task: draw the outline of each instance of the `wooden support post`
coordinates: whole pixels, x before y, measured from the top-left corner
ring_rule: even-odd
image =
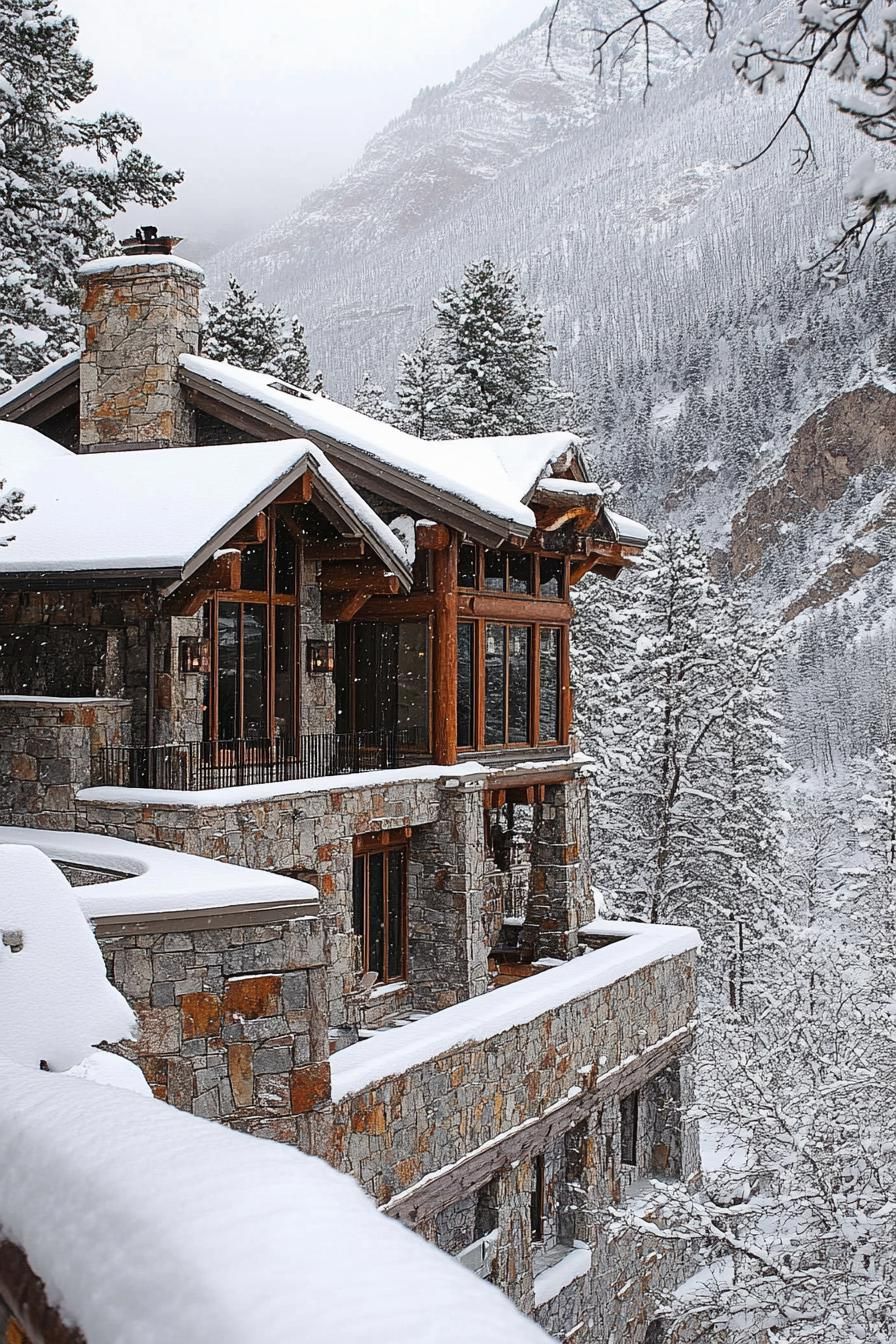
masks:
[[[434,619],[433,624],[433,754],[435,764],[454,765],[457,760],[457,678],[458,656],[457,605],[457,560],[458,546],[456,533],[452,533],[449,546],[433,552]]]

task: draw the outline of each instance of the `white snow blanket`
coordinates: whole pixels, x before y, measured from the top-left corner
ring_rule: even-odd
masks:
[[[91,929],[68,882],[50,860],[33,847],[0,845],[0,1056],[37,1069],[44,1060],[51,1070],[65,1070],[81,1063],[96,1044],[136,1037],[137,1026],[134,1014],[121,994],[107,981],[103,959]]]
[[[506,1297],[392,1219],[380,1213],[352,1179],[283,1144],[257,1139],[175,1110],[156,1100],[76,1078],[32,1071],[0,1057],[0,1233],[22,1247],[65,1319],[79,1327],[90,1344],[153,1344],[176,1339],[195,1344],[243,1344],[249,1338],[271,1344],[368,1344],[375,1338],[401,1344],[544,1344],[548,1336],[519,1314]]]

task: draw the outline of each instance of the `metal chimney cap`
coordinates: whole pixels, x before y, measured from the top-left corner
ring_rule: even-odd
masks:
[[[121,240],[121,250],[124,255],[152,254],[159,255],[169,255],[182,240],[178,237],[165,235],[160,236],[156,227],[151,225],[137,228],[133,237]]]

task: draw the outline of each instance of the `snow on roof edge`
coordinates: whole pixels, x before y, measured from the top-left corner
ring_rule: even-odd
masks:
[[[39,387],[54,375],[67,367],[77,367],[80,360],[80,352],[76,350],[49,363],[34,373],[16,383],[5,392],[0,395],[0,415],[5,406],[17,400],[23,395]]]

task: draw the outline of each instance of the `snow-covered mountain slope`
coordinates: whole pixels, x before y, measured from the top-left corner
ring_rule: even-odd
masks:
[[[592,413],[594,461],[601,475],[623,480],[626,505],[657,528],[667,520],[697,525],[707,544],[727,556],[735,517],[758,517],[754,495],[767,503],[762,559],[752,579],[760,601],[805,622],[824,600],[882,608],[888,564],[869,565],[854,553],[859,512],[873,508],[872,471],[861,488],[793,520],[775,482],[786,477],[792,437],[813,411],[896,353],[896,257],[881,251],[869,257],[846,290],[827,292],[798,263],[842,212],[844,175],[864,147],[819,87],[808,106],[819,166],[794,173],[794,140],[786,138],[755,164],[737,167],[765,145],[778,124],[788,91],[759,98],[738,84],[731,70],[730,48],[741,28],[756,21],[756,6],[728,9],[724,40],[708,55],[700,28],[702,7],[683,1],[666,17],[690,46],[660,49],[653,87],[643,100],[642,67],[635,59],[599,83],[591,71],[594,17],[612,12],[583,0],[567,0],[553,35],[553,69],[546,64],[547,16],[441,88],[423,90],[406,113],[373,138],[356,167],[263,234],[220,255],[209,269],[213,289],[231,272],[305,321],[312,357],[336,397],[349,398],[366,370],[390,387],[397,357],[432,320],[431,299],[443,284],[457,282],[465,262],[488,255],[520,272],[524,286],[545,313],[559,376],[574,384]],[[789,8],[772,0],[766,21],[773,25]]]

